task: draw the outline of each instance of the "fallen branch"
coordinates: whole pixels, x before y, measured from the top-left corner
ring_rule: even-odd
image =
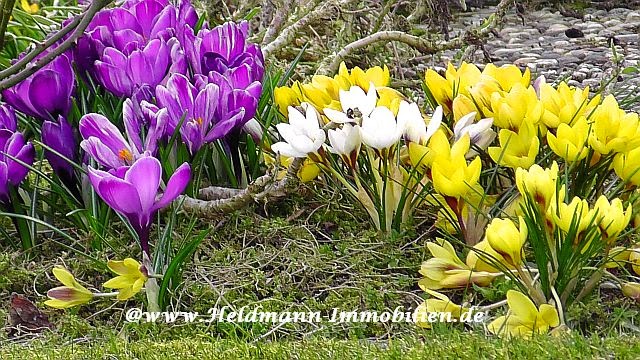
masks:
[[[273,174],[267,174],[258,178],[244,189],[232,189],[217,187],[211,187],[203,189],[199,192],[199,199],[195,199],[187,196],[182,196],[177,200],[182,202],[182,209],[186,212],[194,215],[200,218],[215,219],[221,214],[235,211],[243,208],[257,201],[263,201],[270,198],[282,197],[288,194],[297,187],[298,183],[297,172],[304,159],[296,159],[289,167],[287,173],[283,179],[276,181]]]
[[[28,66],[26,61],[22,66],[26,67],[8,78],[3,78],[0,82],[0,90],[4,90],[13,86],[26,79],[40,69],[48,64],[57,57],[73,46],[76,43],[77,39],[81,37],[95,15],[102,9],[112,2],[112,0],[93,0],[85,12],[78,16],[81,18],[76,27],[75,32],[58,46],[38,60],[32,66]],[[28,54],[32,59],[44,52],[48,47],[37,47]],[[69,27],[68,31],[72,30]],[[63,34],[60,38],[64,36]]]
[[[276,37],[276,35],[280,32],[282,27],[286,21],[289,13],[290,13],[293,2],[293,0],[284,0],[281,8],[276,8],[276,12],[273,18],[268,27],[262,42],[265,43],[269,43],[273,41]]]
[[[320,1],[314,0],[312,4],[304,15],[295,22],[282,30],[276,38],[268,43],[263,42],[262,51],[265,58],[269,58],[271,54],[278,51],[293,41],[298,31],[299,31],[308,24],[313,22],[325,15],[329,13],[329,11],[334,5],[334,1],[326,1],[319,7],[317,7]]]
[[[434,54],[446,50],[461,48],[465,45],[477,45],[481,43],[483,39],[489,36],[505,14],[508,7],[512,4],[514,0],[502,0],[497,6],[494,14],[490,16],[486,22],[478,28],[469,29],[463,34],[449,41],[437,40],[429,40],[400,31],[380,31],[363,38],[350,43],[334,55],[328,57],[320,64],[316,73],[323,75],[334,74],[338,69],[340,64],[347,56],[360,49],[375,43],[385,41],[394,41],[404,43],[425,54]]]

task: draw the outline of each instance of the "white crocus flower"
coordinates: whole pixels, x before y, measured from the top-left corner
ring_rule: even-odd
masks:
[[[328,135],[329,141],[331,145],[327,148],[333,153],[340,155],[347,164],[354,167],[361,144],[361,140],[360,127],[357,125],[354,126],[347,123],[341,129],[329,130]]]
[[[405,118],[400,118],[396,119],[392,111],[385,107],[380,106],[375,108],[372,112],[370,116],[363,117],[361,129],[362,142],[375,149],[380,150],[389,149],[399,141],[405,131]]]
[[[495,131],[491,128],[493,123],[493,118],[488,118],[482,119],[475,123],[473,123],[476,116],[476,112],[472,112],[460,118],[454,127],[454,132],[455,140],[458,140],[466,134],[469,135],[471,144],[476,147],[484,150],[489,146],[496,136]],[[467,159],[479,154],[472,147],[466,155]]]
[[[356,122],[357,117],[362,117],[369,116],[375,108],[377,100],[377,94],[374,84],[370,83],[369,89],[366,94],[363,89],[358,86],[352,86],[349,91],[340,90],[339,95],[342,111],[338,111],[333,109],[327,108],[323,110],[324,113],[332,122],[342,124]]]
[[[397,117],[406,123],[405,138],[408,141],[422,144],[426,144],[430,138],[439,128],[442,122],[443,110],[441,106],[437,107],[427,127],[421,112],[416,103],[408,103],[405,101],[401,101]]]
[[[292,106],[288,107],[289,123],[283,123],[275,125],[285,142],[274,143],[271,147],[274,152],[289,157],[303,158],[313,153],[317,152],[326,140],[326,135],[324,130],[319,127],[318,115],[315,109],[306,102],[301,105],[306,111],[306,117]]]

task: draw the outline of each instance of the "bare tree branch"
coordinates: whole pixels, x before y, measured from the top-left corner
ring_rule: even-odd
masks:
[[[306,26],[316,21],[322,17],[329,15],[336,6],[346,4],[355,0],[343,0],[341,4],[334,1],[325,1],[319,6],[320,0],[314,0],[312,6],[310,6],[302,17],[292,24],[283,29],[277,37],[272,41],[268,43],[263,42],[262,51],[265,58],[269,57],[273,54],[292,42],[299,31]]]
[[[304,160],[305,159],[295,159],[293,163],[289,166],[286,176],[280,181],[276,181],[272,174],[267,174],[260,177],[250,184],[244,190],[215,187],[206,188],[200,191],[199,197],[204,198],[213,199],[211,200],[196,199],[186,196],[182,196],[177,200],[182,202],[182,209],[188,213],[195,215],[200,218],[215,219],[221,214],[235,211],[243,208],[255,202],[271,198],[280,197],[285,196],[296,188],[298,184],[297,172]],[[227,195],[233,195],[228,198]]]
[[[425,54],[434,54],[446,50],[460,48],[466,45],[479,45],[483,39],[489,36],[493,30],[498,24],[506,12],[507,8],[512,4],[514,0],[502,0],[498,5],[494,14],[489,17],[487,22],[479,27],[468,30],[460,36],[448,41],[434,41],[415,36],[399,31],[381,31],[350,43],[334,55],[328,57],[320,64],[316,73],[325,75],[335,73],[343,60],[352,53],[371,44],[384,41],[397,41],[408,45]]]
[[[73,18],[73,20],[50,37],[43,42],[36,45],[36,47],[8,68],[0,71],[0,79],[3,79],[18,72],[28,64],[32,60],[48,48],[54,45],[58,41],[68,34],[72,30],[77,27],[81,20],[83,15],[79,14]]]
[[[32,66],[28,66],[14,75],[7,78],[3,78],[0,82],[0,90],[4,90],[13,86],[26,79],[40,69],[45,66],[65,51],[73,46],[79,37],[81,37],[95,15],[99,11],[112,2],[112,0],[93,0],[90,5],[84,13],[80,15],[81,19],[77,25],[75,32],[58,46],[37,61]],[[47,47],[38,47],[31,52],[34,52],[33,58],[42,53]]]
[[[1,10],[0,19],[0,51],[4,46],[5,34],[9,20],[11,16],[13,9],[15,5],[15,0],[3,0],[1,7],[0,5]]]
[[[268,27],[262,42],[264,43],[268,43],[274,40],[279,32],[286,21],[291,10],[293,4],[293,0],[284,0],[282,3],[282,7],[276,9],[276,12],[271,22]]]

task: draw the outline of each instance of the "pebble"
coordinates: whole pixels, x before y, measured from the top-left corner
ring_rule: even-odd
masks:
[[[588,74],[580,71],[574,71],[572,75],[572,79],[576,81],[581,82],[583,81],[587,78]]]
[[[566,25],[562,24],[552,24],[545,32],[545,34],[550,35],[554,35],[559,34],[565,32],[568,28]]]
[[[635,11],[631,11],[633,12],[629,12],[626,16],[626,22],[629,23],[635,23],[640,22],[640,13]]]

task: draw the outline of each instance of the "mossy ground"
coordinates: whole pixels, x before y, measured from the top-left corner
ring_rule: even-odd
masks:
[[[338,193],[307,189],[290,198],[221,217],[218,221],[198,223],[198,228],[215,228],[200,246],[184,274],[184,281],[175,294],[171,309],[205,313],[211,308],[229,305],[235,308],[260,306],[263,311],[318,311],[328,315],[333,309],[389,311],[397,308],[414,309],[425,297],[417,285],[419,264],[429,256],[425,243],[434,237],[431,215],[426,210],[415,217],[415,230],[403,234],[382,236],[372,230],[363,212],[351,207]],[[252,323],[174,324],[126,323],[124,310],[142,305],[144,297],[140,295],[126,303],[115,303],[104,300],[70,311],[46,310],[56,329],[36,339],[7,340],[2,333],[0,359],[24,358],[61,359],[128,358],[145,359],[184,358],[391,358],[422,358],[427,354],[434,357],[475,358],[479,354],[486,358],[524,357],[551,358],[562,356],[576,358],[634,358],[633,354],[640,354],[637,339],[625,337],[637,323],[638,309],[630,301],[616,297],[604,307],[596,298],[574,311],[573,334],[565,339],[539,338],[534,341],[510,342],[493,337],[486,330],[486,324],[436,324],[432,330],[419,329],[413,323]],[[50,272],[53,264],[63,264],[86,284],[98,286],[111,276],[105,269],[97,268],[92,260],[64,250],[59,244],[43,237],[34,256],[28,259],[22,254],[8,251],[0,254],[0,291],[2,304],[7,304],[10,292],[23,293],[42,307],[46,290],[57,285]],[[137,254],[137,249],[123,233],[110,239],[113,248],[86,252],[92,257],[103,260]],[[483,290],[484,304],[502,299],[510,284],[503,282],[491,290]],[[8,306],[2,305],[0,322],[5,323]],[[175,237],[179,238],[181,229],[177,227]],[[91,239],[79,239],[88,245]]]

